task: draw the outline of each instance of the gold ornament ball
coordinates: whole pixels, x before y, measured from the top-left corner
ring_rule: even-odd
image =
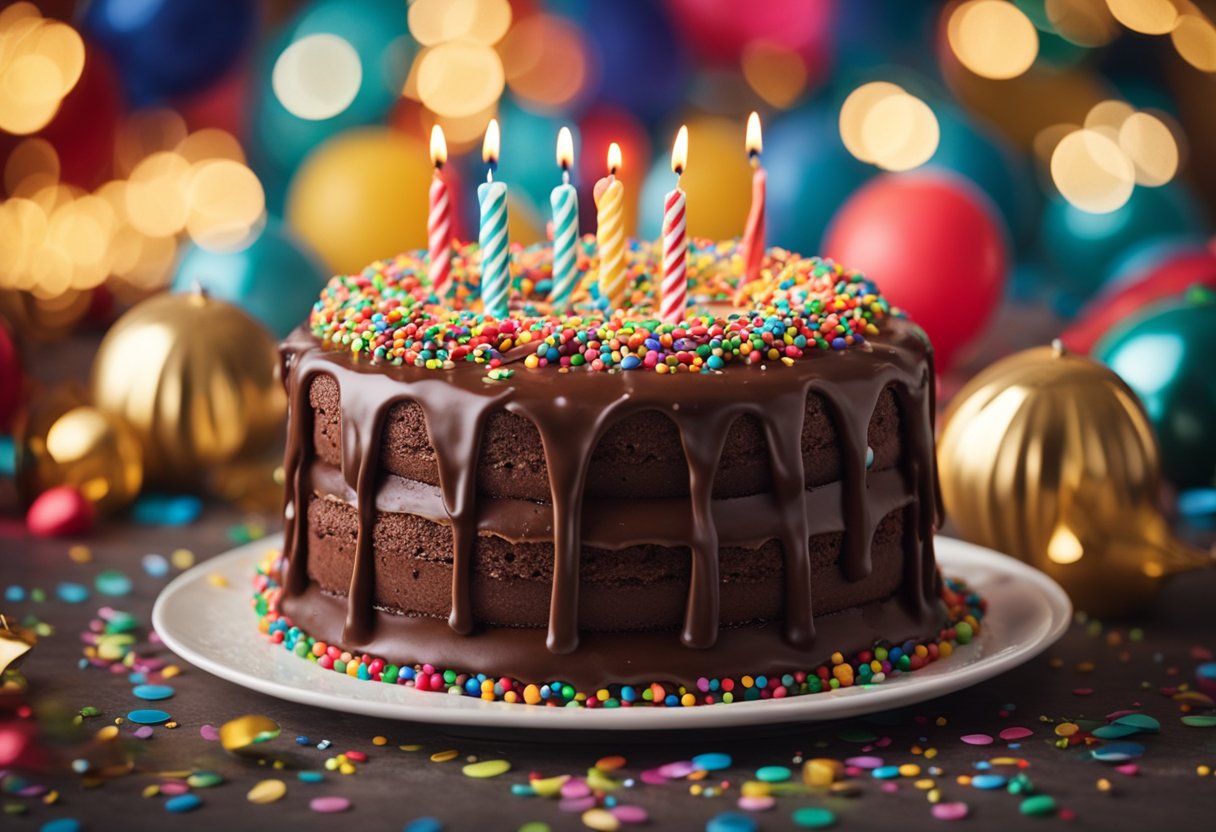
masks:
[[[132,429],[120,417],[89,406],[81,406],[69,410],[55,420],[42,438],[40,452],[32,459],[38,492],[55,486],[70,485],[102,512],[110,513],[128,506],[139,493],[143,478],[143,455],[139,441]]]
[[[48,473],[46,442],[51,428],[63,415],[74,409],[88,404],[88,391],[81,385],[75,382],[67,382],[39,390],[33,397],[15,424],[14,433],[18,492],[25,504],[31,502],[48,486],[44,480]]]
[[[939,477],[946,511],[965,539],[1015,556],[1046,572],[1069,592],[1078,608],[1100,616],[1130,612],[1151,603],[1165,577],[1209,563],[1209,555],[1174,538],[1158,506],[1161,481],[1159,455],[1152,429],[1133,392],[1113,371],[1094,360],[1067,353],[1058,342],[1051,347],[1032,348],[996,362],[969,381],[946,408],[938,444]]]
[[[258,322],[238,307],[199,293],[158,295],[134,306],[113,325],[101,343],[92,368],[92,394],[98,407],[120,415],[132,426],[143,448],[147,480],[163,484],[196,487],[201,484],[200,469],[228,461],[273,439],[282,426],[287,402],[279,381],[277,346],[272,337]]]

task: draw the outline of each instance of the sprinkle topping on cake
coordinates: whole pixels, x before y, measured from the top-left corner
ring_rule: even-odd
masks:
[[[730,364],[790,364],[816,349],[844,350],[879,332],[880,321],[896,312],[866,276],[819,257],[805,258],[777,248],[768,251],[760,278],[739,289],[743,263],[736,244],[693,240],[688,259],[690,315],[678,325],[662,323],[657,316],[655,275],[661,274],[661,252],[651,243],[631,241],[627,258],[631,291],[626,309],[604,309],[595,279],[582,279],[568,310],[551,310],[546,300],[553,275],[550,243],[512,248],[512,294],[518,301],[505,319],[482,314],[478,298],[477,245],[456,244],[451,262],[456,299],[443,304],[430,292],[426,252],[412,252],[370,265],[359,274],[332,277],[310,316],[311,332],[330,347],[349,351],[356,358],[389,365],[449,370],[461,361],[486,365],[492,379],[508,378],[516,361],[528,368],[605,371],[644,369],[663,374],[718,371]],[[583,238],[577,264],[583,278],[596,270],[594,237]]]

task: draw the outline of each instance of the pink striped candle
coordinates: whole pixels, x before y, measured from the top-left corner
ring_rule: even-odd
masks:
[[[681,126],[673,147],[672,168],[677,177],[676,187],[666,194],[662,232],[663,240],[663,277],[661,287],[660,317],[664,323],[676,325],[685,319],[687,302],[687,271],[686,194],[679,186],[681,176],[686,165],[688,137],[687,127]]]
[[[743,275],[739,284],[740,288],[759,278],[765,249],[766,225],[766,173],[760,162],[760,155],[762,151],[762,137],[758,113],[752,112],[748,119],[746,135],[746,147],[750,162],[754,170],[752,201],[743,237],[739,247],[744,266]]]
[[[441,127],[436,124],[432,129],[430,150],[435,169],[429,193],[428,242],[430,263],[428,273],[432,291],[441,303],[448,301],[453,284],[451,276],[452,230],[450,203],[447,183],[440,172],[447,158],[446,141]]]

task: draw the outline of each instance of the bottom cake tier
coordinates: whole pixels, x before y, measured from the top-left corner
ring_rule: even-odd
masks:
[[[545,631],[538,628],[485,627],[472,635],[456,635],[444,621],[377,611],[373,639],[351,650],[341,644],[346,600],[313,584],[302,595],[284,599],[279,580],[284,559],[276,552],[266,558],[254,579],[254,605],[267,638],[321,668],[365,680],[516,703],[568,707],[689,706],[784,697],[881,682],[895,674],[914,671],[948,655],[976,637],[984,615],[985,601],[959,580],[939,580],[940,596],[931,603],[933,621],[927,623],[896,598],[815,617],[815,645],[808,649],[794,648],[784,640],[780,623],[724,628],[712,649],[690,650],[671,632],[594,632],[586,634],[575,654],[556,655],[545,649]]]

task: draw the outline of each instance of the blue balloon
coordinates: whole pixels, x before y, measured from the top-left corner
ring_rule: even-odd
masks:
[[[280,209],[291,174],[311,151],[329,137],[347,128],[383,122],[397,101],[418,46],[409,34],[406,5],[397,0],[363,0],[355,13],[345,0],[314,0],[258,51],[253,71],[255,80],[250,101],[250,158],[253,167],[266,184],[269,207],[274,210]],[[300,118],[284,107],[272,88],[272,73],[276,60],[291,43],[314,34],[332,34],[348,42],[359,56],[362,74],[359,88],[350,104],[341,112],[327,119],[313,120]]]
[[[584,28],[598,56],[599,95],[590,96],[600,102],[618,105],[645,121],[655,122],[677,110],[685,97],[690,83],[689,58],[683,40],[675,30],[662,5],[652,0],[617,0],[611,3],[590,3]]]
[[[1104,291],[1139,279],[1168,260],[1180,255],[1202,255],[1209,251],[1207,239],[1202,235],[1182,233],[1171,233],[1151,238],[1128,248],[1116,258],[1102,284]]]
[[[154,103],[168,96],[191,92],[205,87],[231,67],[251,40],[256,21],[256,11],[252,0],[94,0],[86,6],[82,30],[105,49],[116,65],[128,98],[137,106]]]
[[[306,320],[329,276],[319,259],[287,229],[284,223],[276,217],[269,217],[259,235],[240,250],[220,252],[208,250],[193,244],[187,247],[177,266],[171,288],[177,292],[192,291],[198,284],[213,296],[240,306],[260,321],[277,336],[282,337]]]
[[[1053,270],[1066,307],[1070,308],[1094,295],[1102,286],[1120,255],[1139,243],[1166,235],[1203,235],[1208,227],[1192,195],[1180,185],[1169,184],[1158,188],[1136,187],[1127,203],[1113,212],[1102,214],[1088,213],[1059,198],[1050,199],[1041,217],[1039,229],[1039,240],[1043,253]]]
[[[1033,238],[1038,199],[1030,166],[1001,136],[969,119],[961,110],[948,103],[934,102],[932,106],[940,127],[939,146],[925,168],[944,168],[961,174],[975,183],[988,195],[1003,217],[1014,239],[1022,243]]]

